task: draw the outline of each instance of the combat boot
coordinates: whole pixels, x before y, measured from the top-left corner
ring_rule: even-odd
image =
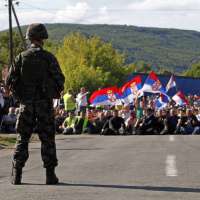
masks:
[[[54,167],[52,168],[47,168],[46,171],[46,184],[49,185],[53,185],[58,184],[59,180],[56,175],[55,172],[55,168]]]
[[[20,185],[21,184],[22,174],[22,168],[18,168],[12,167],[11,182],[13,185]]]

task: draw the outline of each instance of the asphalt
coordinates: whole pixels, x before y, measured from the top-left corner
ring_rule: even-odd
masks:
[[[76,200],[168,200],[200,200],[200,136],[166,136],[58,136],[57,140],[57,144],[59,163],[57,170],[57,174],[60,179],[60,184],[55,186],[48,186],[44,184],[45,180],[45,171],[42,167],[40,155],[40,143],[34,143],[30,145],[30,157],[24,170],[23,177],[23,184],[19,186],[14,186],[10,184],[9,179],[10,175],[12,150],[0,150],[0,200]]]

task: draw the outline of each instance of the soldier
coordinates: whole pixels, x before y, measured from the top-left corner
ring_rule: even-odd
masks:
[[[29,140],[35,127],[37,127],[37,132],[41,141],[41,154],[44,165],[46,169],[46,184],[57,184],[59,180],[56,176],[55,171],[55,167],[57,166],[57,162],[55,138],[55,134],[54,115],[52,102],[53,98],[59,98],[60,93],[64,90],[64,77],[56,58],[50,53],[42,49],[44,42],[43,41],[48,38],[47,30],[43,24],[32,24],[27,28],[26,38],[30,40],[31,44],[30,48],[24,51],[17,56],[13,64],[10,68],[8,77],[6,83],[8,87],[12,92],[15,97],[20,101],[20,109],[16,124],[16,128],[18,135],[15,152],[14,152],[12,164],[13,164],[12,171],[12,184],[21,184],[22,174],[22,170],[29,156],[28,149]]]

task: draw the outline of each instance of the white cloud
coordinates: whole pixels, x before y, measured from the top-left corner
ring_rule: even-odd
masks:
[[[60,0],[57,2],[49,2],[49,0],[31,0],[26,3],[28,4],[36,6],[31,9],[25,6],[26,0],[21,0],[21,6],[15,8],[21,25],[37,22],[48,23],[53,23],[57,22],[62,23],[74,23],[97,24],[126,24],[142,26],[170,28],[175,28],[199,30],[200,31],[199,23],[200,19],[200,12],[192,10],[194,9],[200,9],[200,0],[124,0],[124,3],[119,4],[120,0],[116,1],[112,0],[98,0],[94,1],[90,0],[76,0],[72,1],[66,0]],[[7,8],[4,7],[1,0],[0,1],[0,30],[8,28]],[[60,6],[62,1],[64,6]],[[22,5],[24,1],[24,10]],[[56,10],[59,6],[60,10]]]
[[[28,24],[38,22],[45,23],[49,23],[47,22],[54,23],[86,23],[90,24],[94,23],[98,24],[99,23],[112,23],[112,19],[106,6],[100,7],[99,9],[95,9],[91,7],[88,3],[82,1],[80,2],[76,2],[78,3],[72,5],[68,4],[66,7],[61,9],[57,11],[55,10],[51,10],[49,11],[45,9],[43,10],[35,10],[37,9],[29,10],[20,10],[20,8],[17,9],[17,14],[21,25]],[[1,23],[0,26],[0,30],[8,28],[8,23],[5,23],[8,22],[2,19],[5,18],[5,15],[0,13],[0,20],[5,22]],[[16,25],[14,22],[12,24]]]
[[[57,12],[56,12],[54,21],[57,22],[74,22],[78,21],[87,16],[90,8],[88,4],[85,2],[79,2],[74,5],[75,6],[71,5],[66,6],[66,8]]]
[[[181,10],[196,9],[200,9],[200,1],[196,0],[144,0],[142,1],[137,1],[132,3],[128,5],[128,8],[137,10]]]
[[[0,30],[4,29],[8,27],[8,16],[7,12],[3,11],[0,11]]]
[[[200,1],[194,0],[136,0],[126,5],[127,12],[126,10],[118,19],[118,23],[123,24],[127,24],[141,26],[151,27],[174,28],[194,30],[200,30],[198,22],[200,21],[200,12],[197,10],[200,9]]]
[[[103,24],[107,23],[110,24],[114,23],[113,20],[114,15],[113,17],[112,15],[106,6],[104,6],[102,7],[97,10],[94,11],[96,12],[92,12],[92,13],[86,20],[85,18],[86,22],[86,23],[93,24]]]
[[[100,23],[104,23],[109,21],[110,20],[109,11],[107,7],[105,6],[101,8],[100,8],[97,18],[97,22]]]
[[[77,23],[81,21],[82,19],[84,23],[84,18],[87,17],[89,9],[90,9],[89,5],[85,2],[78,2],[74,5],[69,5],[64,8],[57,11],[49,11],[46,9],[40,9],[24,10],[20,10],[20,7],[16,9],[19,20],[21,25],[28,24],[38,22],[45,23],[60,22],[67,23]],[[8,28],[8,20],[5,16],[6,11],[0,13],[0,30]],[[13,17],[13,24],[16,25],[14,19]],[[47,0],[43,0],[44,3]]]

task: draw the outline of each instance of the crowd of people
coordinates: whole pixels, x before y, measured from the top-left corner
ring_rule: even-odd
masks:
[[[0,83],[0,132],[3,133],[14,133],[16,132],[15,127],[17,119],[17,117],[19,110],[19,105],[13,96],[9,94],[9,93],[5,88],[4,84],[2,83]]]
[[[153,134],[200,134],[200,97],[195,95],[188,96],[189,105],[183,106],[176,106],[172,100],[164,109],[156,109],[154,104],[156,97],[155,95],[149,96],[144,96],[136,100],[133,105],[101,106],[91,107],[88,102],[88,93],[85,88],[81,88],[80,93],[74,96],[70,90],[62,96],[62,98],[58,100],[54,100],[55,118],[56,132],[59,134],[79,134],[86,133],[91,134],[114,135],[119,135],[134,134],[138,135]],[[2,84],[1,83],[0,98],[1,116],[0,114],[1,125],[0,129],[1,133],[16,133],[15,126],[19,110],[17,101],[12,96],[7,93]]]
[[[94,107],[88,106],[87,97],[87,93],[83,87],[80,92],[75,99],[69,90],[63,97],[63,102],[57,107],[56,114],[56,124],[57,132],[65,134],[79,134],[84,133],[108,135],[131,134],[143,135],[146,134],[200,134],[200,97],[193,95],[187,96],[189,105],[183,106],[178,106],[172,101],[164,108],[159,110],[155,108],[156,95],[148,96],[144,96],[137,100],[131,105],[107,106],[98,106]]]

